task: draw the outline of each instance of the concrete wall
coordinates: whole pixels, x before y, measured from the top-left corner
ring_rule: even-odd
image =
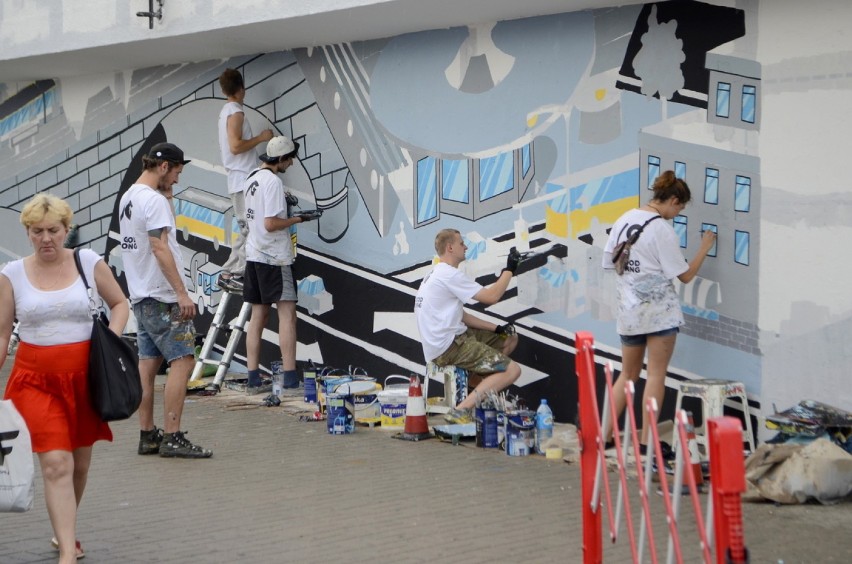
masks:
[[[687,320],[671,364],[670,383],[701,376],[745,381],[755,409],[765,413],[809,397],[848,409],[852,406],[848,372],[852,295],[846,289],[852,175],[844,165],[852,116],[852,41],[844,27],[852,12],[846,2],[820,2],[820,11],[792,1],[648,4],[512,20],[196,62],[0,85],[0,176],[1,231],[18,232],[17,211],[32,194],[46,190],[69,199],[81,225],[80,242],[102,251],[120,276],[122,269],[110,231],[117,195],[133,181],[140,150],[163,137],[182,146],[192,161],[180,179],[185,203],[178,211],[187,278],[205,311],[217,303],[216,288],[197,284],[199,271],[214,279],[227,254],[227,221],[210,211],[225,195],[225,180],[215,141],[215,123],[222,100],[216,79],[226,66],[239,67],[247,81],[247,114],[256,131],[268,125],[302,143],[301,162],[283,177],[306,208],[323,207],[323,219],[300,228],[300,361],[363,365],[376,375],[425,371],[411,312],[414,291],[431,263],[433,234],[443,226],[460,229],[471,249],[464,269],[485,284],[493,280],[511,246],[537,251],[502,303],[478,312],[497,322],[514,321],[525,341],[516,354],[524,369],[520,391],[531,405],[548,396],[560,420],[572,420],[576,402],[572,350],[575,331],[594,332],[599,360],[619,360],[612,282],[598,267],[607,229],[621,213],[648,198],[649,155],[659,157],[663,171],[682,161],[696,201],[686,209],[685,256],[691,259],[702,222],[719,226],[717,256],[708,259],[697,281],[680,289]],[[757,85],[756,120],[744,121],[716,116],[717,82]],[[707,167],[721,170],[717,205],[703,201]],[[735,210],[736,176],[751,179],[750,209]],[[749,233],[748,261],[734,250],[734,232]],[[24,240],[4,246],[5,260],[29,253]],[[265,366],[276,356],[272,340],[264,351]],[[741,90],[731,113],[740,116]],[[198,326],[210,323],[208,310]]]

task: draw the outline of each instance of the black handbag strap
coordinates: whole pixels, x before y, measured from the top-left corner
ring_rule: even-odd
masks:
[[[74,249],[74,256],[75,264],[86,289],[89,300],[89,305],[90,313],[94,320],[100,316],[99,308],[96,308],[93,291],[88,282],[82,267],[80,256],[79,257],[80,249],[79,247]]]
[[[655,215],[643,223],[639,228],[639,229],[632,234],[629,239],[631,245],[635,244],[644,229],[648,224],[654,220],[661,218],[661,215]]]

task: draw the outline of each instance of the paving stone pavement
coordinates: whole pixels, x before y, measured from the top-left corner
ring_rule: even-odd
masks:
[[[114,443],[97,443],[85,497],[78,518],[78,534],[90,563],[291,562],[582,562],[579,475],[578,465],[536,457],[513,457],[466,442],[457,445],[432,439],[415,443],[392,439],[392,431],[359,426],[352,435],[329,436],[325,422],[299,422],[298,412],[306,407],[296,397],[278,407],[260,407],[261,396],[248,397],[228,389],[213,397],[188,396],[182,423],[191,440],[215,451],[209,460],[181,460],[137,455],[138,428],[136,418],[113,424]],[[831,506],[778,507],[768,504],[744,504],[745,538],[754,562],[852,562],[852,502]],[[0,514],[0,564],[55,562],[39,473],[34,508],[26,514]],[[702,561],[688,505],[684,500],[683,543],[686,563]],[[630,562],[630,551],[624,539],[612,546],[605,537],[605,562]],[[662,560],[665,553],[665,523],[660,501],[654,500],[654,528]],[[11,358],[0,374],[3,388],[11,365]],[[159,390],[156,399],[158,422],[162,402]]]

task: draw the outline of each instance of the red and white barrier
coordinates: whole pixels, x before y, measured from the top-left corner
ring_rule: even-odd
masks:
[[[676,457],[672,488],[666,472],[657,425],[658,406],[652,398],[644,408],[650,413],[649,447],[653,447],[641,464],[638,433],[634,409],[627,407],[623,435],[619,428],[612,396],[612,371],[610,365],[605,366],[606,384],[602,420],[596,396],[597,369],[594,360],[594,339],[589,332],[577,332],[576,337],[577,353],[575,363],[578,380],[579,412],[579,437],[582,491],[583,539],[583,563],[603,563],[602,526],[602,508],[607,507],[610,541],[617,542],[623,507],[633,562],[643,562],[644,545],[647,539],[651,562],[659,561],[651,517],[652,462],[656,461],[660,484],[668,531],[667,562],[683,562],[683,545],[678,526],[681,493],[686,485],[691,500],[698,537],[697,546],[706,564],[711,564],[711,542],[714,525],[717,532],[715,550],[717,563],[727,562],[748,563],[748,553],[744,544],[740,496],[745,489],[741,425],[738,419],[727,417],[712,418],[708,422],[710,442],[709,452],[712,481],[706,520],[702,515],[699,491],[700,466],[689,446],[687,413],[678,411],[675,421]],[[603,430],[612,426],[618,476],[618,493],[614,511],[604,448]],[[633,526],[627,475],[628,455],[632,451],[639,485],[638,495],[642,509],[638,536]],[[627,406],[633,406],[634,386],[629,382],[625,390]]]

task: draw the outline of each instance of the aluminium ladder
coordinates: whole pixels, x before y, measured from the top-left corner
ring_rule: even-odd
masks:
[[[232,293],[226,291],[218,305],[190,379],[190,382],[200,380],[204,365],[218,365],[213,383],[204,388],[208,391],[215,393],[219,392],[223,381],[237,348],[251,314],[251,304],[244,301],[236,318],[231,322],[226,322],[225,318],[227,314],[228,306]],[[221,359],[217,360],[209,358],[215,346],[218,333],[222,329],[231,331]]]

